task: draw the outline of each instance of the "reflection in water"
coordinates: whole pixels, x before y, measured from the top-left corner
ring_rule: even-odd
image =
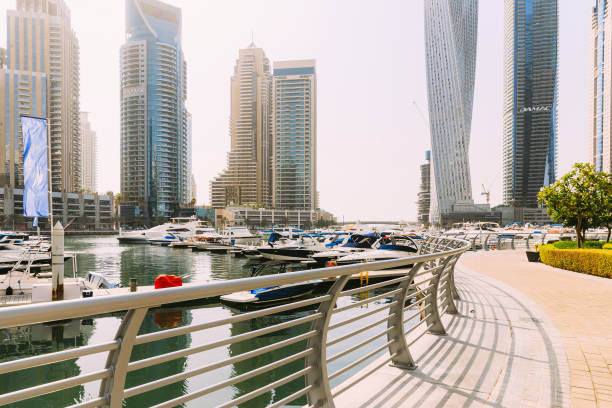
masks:
[[[139,334],[157,332],[171,327],[189,325],[192,320],[191,311],[178,309],[164,309],[166,310],[149,311],[143,321]],[[129,388],[183,372],[186,366],[187,358],[179,358],[165,363],[128,373],[125,388]],[[130,361],[135,361],[186,348],[191,345],[191,336],[187,334],[158,341],[134,346]],[[179,381],[160,388],[130,398],[124,403],[124,407],[140,407],[153,405],[184,395],[188,389],[185,381]]]
[[[0,330],[0,362],[54,352],[81,346],[86,344],[93,330],[91,324],[82,324],[81,320],[76,319],[49,324],[40,324],[22,327]],[[0,395],[5,393],[62,379],[66,377],[80,375],[80,368],[76,363],[76,359],[19,371],[15,373],[0,375]],[[15,407],[34,408],[67,406],[80,402],[85,394],[82,385],[42,396],[33,398],[11,405]]]
[[[245,381],[238,383],[234,386],[235,392],[234,399],[283,378],[304,368],[305,360],[300,359]],[[304,333],[310,329],[311,323],[309,322],[304,324],[289,328],[265,335],[246,341],[235,343],[229,346],[229,354],[233,357],[258,348],[272,344]],[[268,353],[233,364],[232,378],[279,360],[305,350],[307,344],[305,340]],[[314,313],[310,311],[300,311],[289,314],[278,314],[233,324],[231,328],[232,336],[271,326]],[[282,399],[302,389],[305,385],[304,377],[295,380],[240,405],[240,407],[262,407]],[[307,402],[305,396],[292,402],[291,405],[304,406]]]

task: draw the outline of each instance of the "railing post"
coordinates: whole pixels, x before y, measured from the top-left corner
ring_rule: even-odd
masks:
[[[445,304],[448,305],[447,313],[452,314],[458,314],[458,310],[455,304],[454,299],[460,299],[454,283],[454,269],[459,257],[458,255],[450,257],[452,258],[448,263],[444,269],[447,269],[447,276],[445,286],[446,284],[447,295]]]
[[[427,293],[429,295],[429,299],[426,303],[426,307],[429,306],[429,317],[427,318],[428,332],[437,335],[447,335],[441,319],[438,306],[438,295],[440,279],[443,272],[449,260],[448,256],[444,261],[442,265],[437,266],[435,272],[432,272],[433,276],[430,286],[430,288]]]
[[[127,368],[131,354],[135,338],[143,320],[147,312],[148,308],[141,308],[137,309],[131,309],[128,311],[116,333],[115,340],[119,340],[120,344],[119,348],[110,352],[107,358],[106,364],[106,368],[112,368],[113,372],[112,376],[103,380],[100,387],[99,396],[106,396],[109,408],[118,408],[122,407]]]
[[[526,241],[526,249],[529,249],[529,242],[532,234],[530,232],[527,236]]]
[[[314,348],[316,352],[306,356],[305,367],[312,366],[313,368],[306,376],[306,385],[313,385],[313,387],[308,393],[308,400],[310,405],[326,408],[333,408],[334,404],[328,377],[326,347],[328,327],[337,300],[342,290],[348,281],[350,275],[344,275],[336,280],[336,281],[329,290],[330,300],[321,303],[318,309],[318,313],[324,314],[321,318],[313,321],[311,330],[318,330],[318,335],[314,336],[309,339],[307,348]]]
[[[473,238],[472,236],[471,243],[471,248],[469,249],[473,250],[476,250],[476,244],[475,246],[476,236],[474,236]]]
[[[497,247],[496,249],[498,250],[502,250],[502,239],[498,234],[497,245],[496,243]]]
[[[490,235],[491,234],[487,234],[484,242],[484,247],[485,251],[489,251],[488,242]]]
[[[404,325],[404,310],[407,294],[410,288],[415,275],[424,263],[420,263],[413,266],[408,274],[408,278],[399,285],[400,292],[396,293],[392,301],[397,303],[389,309],[390,315],[395,315],[388,322],[388,328],[392,329],[387,335],[389,341],[393,341],[389,346],[389,351],[390,355],[396,355],[392,359],[392,365],[403,369],[412,370],[417,367],[408,348],[405,336]]]
[[[512,250],[515,250],[515,234],[512,235],[511,246]]]

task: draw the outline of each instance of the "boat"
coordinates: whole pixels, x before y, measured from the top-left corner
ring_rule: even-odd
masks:
[[[230,305],[244,307],[253,306],[251,307],[264,306],[276,303],[280,303],[311,294],[323,281],[319,279],[291,284],[287,284],[255,289],[248,291],[242,291],[224,295],[220,297],[221,302]],[[264,270],[271,266],[280,266],[279,274],[286,272],[286,264],[278,262],[270,262],[251,268],[251,276],[257,276],[262,274]]]
[[[121,230],[117,240],[123,244],[146,244],[161,238],[170,233],[181,236],[184,238],[191,238],[195,233],[196,228],[201,222],[197,221],[195,217],[180,217],[176,218],[172,218],[170,222],[162,224],[146,230],[125,231]]]
[[[149,239],[148,242],[153,245],[168,246],[173,243],[183,242],[184,238],[181,236],[171,232],[168,233],[161,237],[153,238]]]
[[[269,246],[263,246],[258,248],[259,253],[265,258],[270,260],[287,261],[308,261],[312,260],[311,256],[325,249],[325,246],[309,235],[303,235],[295,241],[290,241],[286,243],[269,243]]]
[[[228,227],[223,230],[220,235],[225,239],[229,241],[233,244],[237,244],[252,245],[257,243],[261,240],[261,236],[252,233],[245,227],[236,226],[234,227]]]
[[[409,236],[405,235],[392,235],[390,236],[383,236],[377,240],[371,249],[353,253],[337,258],[336,262],[338,266],[366,262],[389,260],[401,258],[416,254],[419,250],[419,245],[417,241]],[[409,267],[410,265],[402,267]]]
[[[327,244],[328,250],[319,252],[312,255],[311,257],[318,265],[326,265],[331,261],[336,260],[340,257],[348,255],[355,252],[362,252],[372,248],[372,245],[376,242],[380,235],[376,233],[370,233],[368,234],[353,234],[342,238],[340,243],[333,241]]]

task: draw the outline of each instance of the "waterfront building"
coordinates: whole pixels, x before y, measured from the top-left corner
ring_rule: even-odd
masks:
[[[4,68],[7,64],[7,53],[5,48],[0,47],[0,69]]]
[[[316,140],[316,81],[315,60],[274,61],[273,76],[273,104],[274,108],[272,169],[273,175],[272,191],[275,208],[311,210],[316,208]]]
[[[78,191],[82,189],[79,95],[79,44],[75,33],[71,27],[70,11],[63,0],[17,0],[16,9],[7,11],[7,66],[9,70],[22,73],[20,80],[25,76],[44,73],[47,80],[45,94],[38,92],[33,98],[43,104],[44,115],[49,119],[51,156],[51,183],[53,191]],[[29,88],[38,90],[37,85]],[[47,100],[41,100],[44,94]]]
[[[292,226],[305,229],[314,227],[322,220],[332,224],[336,222],[335,218],[329,213],[320,209],[313,210],[289,209],[254,208],[243,206],[229,206],[224,208],[216,209],[215,214],[215,226],[244,226],[265,228],[277,226],[287,227]]]
[[[417,208],[417,222],[424,225],[429,223],[430,198],[431,160],[431,153],[428,149],[425,154],[426,163],[420,166],[420,173],[421,177],[420,190],[418,193]]]
[[[537,195],[541,188],[554,182],[556,177],[557,143],[558,64],[558,7],[557,0],[505,0],[505,70],[503,124],[503,200],[505,204],[517,207],[533,208],[538,206]]]
[[[187,155],[191,149],[188,142],[188,114],[185,108],[186,91],[186,66],[182,51],[181,34],[181,9],[155,0],[126,0],[126,41],[120,50],[121,126],[121,186],[122,202],[120,208],[121,216],[129,218],[142,216],[152,219],[174,216],[178,206],[188,200],[190,190],[188,176],[191,172]]]
[[[611,117],[609,108],[612,102],[612,43],[610,39],[612,32],[612,21],[609,12],[609,0],[597,0],[592,10],[592,18],[589,61],[590,65],[590,74],[589,81],[591,94],[589,98],[590,108],[590,114],[588,138],[588,158],[597,171],[612,172],[612,128]]]
[[[47,75],[43,72],[36,72],[5,69],[0,69],[0,98],[2,98],[2,109],[0,109],[0,135],[4,141],[0,145],[0,156],[3,160],[0,170],[0,188],[7,186],[11,188],[23,188],[23,147],[21,131],[20,115],[47,117]]]
[[[97,176],[98,178],[97,161],[97,137],[96,132],[92,129],[89,121],[88,112],[81,112],[80,119],[81,123],[80,123],[82,147],[82,164],[83,186],[83,191],[90,192],[97,192]]]
[[[270,72],[270,63],[263,50],[252,43],[248,48],[239,50],[239,54],[231,81],[230,129],[231,149],[228,155],[227,167],[210,182],[210,193],[211,203],[214,208],[222,208],[231,204],[237,205],[250,204],[262,207],[272,206],[271,174],[272,136],[272,80]]]
[[[469,162],[469,148],[472,114],[476,58],[478,6],[478,0],[425,0],[425,44],[429,115],[431,146],[430,223],[439,223],[442,214],[451,213],[456,203],[472,202],[472,193]]]

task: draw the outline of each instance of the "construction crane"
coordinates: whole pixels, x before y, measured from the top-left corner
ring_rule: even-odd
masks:
[[[490,193],[485,187],[483,183],[482,186],[482,190],[481,195],[485,195],[486,197],[486,203],[489,204],[490,200]]]

